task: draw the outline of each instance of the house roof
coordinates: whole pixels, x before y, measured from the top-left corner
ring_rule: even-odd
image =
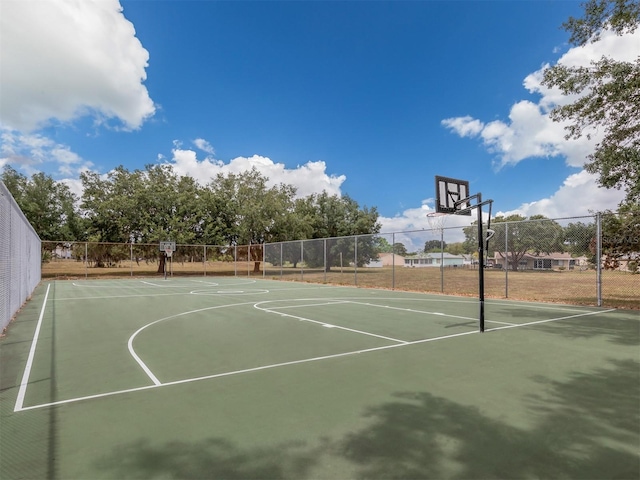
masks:
[[[394,256],[399,259],[404,259],[405,257],[401,255],[388,252],[383,252],[378,255],[378,256],[380,259],[388,257]]]
[[[441,252],[433,253],[425,253],[421,252],[416,254],[411,255],[407,255],[406,258],[415,259],[425,258],[438,259],[442,258],[451,259],[462,259],[466,258],[462,255],[454,255],[446,252],[440,253]]]
[[[530,253],[525,253],[522,258],[525,259],[533,259],[537,260],[541,259],[562,260],[569,260],[579,258],[585,258],[583,257],[573,257],[570,253],[564,252],[554,252],[550,253],[542,253],[538,255]],[[495,260],[500,260],[505,258],[504,252],[495,252],[494,257]],[[511,259],[511,252],[506,256]]]

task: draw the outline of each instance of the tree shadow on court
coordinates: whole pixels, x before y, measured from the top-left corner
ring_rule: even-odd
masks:
[[[371,409],[365,414],[373,420],[369,428],[344,438],[341,448],[347,458],[361,466],[359,478],[413,479],[432,478],[472,479],[511,478],[637,479],[640,475],[640,456],[636,453],[640,447],[638,407],[638,364],[634,362],[614,362],[613,367],[588,374],[575,374],[567,383],[539,380],[543,394],[529,399],[531,415],[536,419],[530,428],[483,415],[477,408],[461,405],[425,392],[411,392],[397,393],[395,401]],[[610,391],[621,386],[617,394]],[[501,404],[494,407],[499,412]]]
[[[637,347],[640,343],[640,322],[631,318],[613,318],[610,316],[596,316],[590,317],[584,317],[537,325],[533,328],[549,333],[558,334],[571,339],[586,339],[598,337],[602,337],[608,341],[616,345],[629,346],[633,346]]]
[[[583,315],[576,318],[566,318],[561,321],[536,324],[526,327],[549,333],[560,335],[564,337],[573,339],[603,337],[608,341],[617,345],[630,346],[640,346],[640,324],[637,320],[637,311],[624,311],[611,314]],[[496,306],[491,306],[491,310],[487,311],[487,320],[491,321],[494,317],[503,319],[508,318],[518,319],[522,321],[531,322],[548,319],[550,314],[534,309],[509,307],[505,309],[501,309]],[[578,314],[577,312],[568,312],[555,317],[568,317]],[[488,322],[488,328],[497,326]]]
[[[341,438],[322,440],[316,448],[304,443],[279,444],[263,448],[244,449],[224,439],[212,438],[198,443],[174,442],[157,445],[145,439],[117,447],[95,465],[110,478],[154,478],[299,479],[317,478],[318,473],[331,470],[330,478],[391,479],[513,479],[519,478],[634,479],[640,478],[640,413],[638,406],[640,383],[638,362],[612,360],[607,365],[588,373],[574,372],[563,382],[541,377],[534,379],[539,385],[539,393],[517,401],[527,412],[500,411],[505,407],[498,402],[489,416],[474,406],[460,404],[427,392],[397,392],[392,401],[370,408],[363,413],[368,426]],[[348,465],[341,476],[331,469],[337,465]]]
[[[219,438],[211,438],[198,442],[170,442],[163,445],[155,445],[147,440],[140,440],[136,442],[119,446],[109,455],[96,462],[96,467],[113,478],[141,479],[154,478],[181,479],[274,479],[304,479],[315,462],[313,452],[304,449],[304,445],[295,443],[269,448],[241,449],[229,441]]]

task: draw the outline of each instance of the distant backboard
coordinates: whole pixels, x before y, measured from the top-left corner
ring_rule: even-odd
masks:
[[[159,244],[159,250],[162,251],[171,250],[172,252],[176,250],[176,243],[173,241],[160,241]]]
[[[469,181],[461,180],[440,176],[435,176],[436,200],[436,212],[443,213],[465,215],[471,215],[470,203],[468,201],[460,202],[465,199],[470,196],[469,189]]]

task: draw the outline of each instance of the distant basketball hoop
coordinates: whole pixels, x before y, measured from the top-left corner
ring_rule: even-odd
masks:
[[[172,259],[172,255],[176,248],[176,243],[173,241],[159,241],[159,250],[165,254],[165,259]],[[166,281],[167,275],[166,261],[163,261],[164,272],[164,278]],[[171,262],[171,276],[172,274],[172,260]]]

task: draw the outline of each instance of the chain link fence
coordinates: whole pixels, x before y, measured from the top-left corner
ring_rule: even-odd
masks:
[[[178,245],[171,259],[166,259],[156,244],[126,244],[42,242],[43,276],[65,278],[108,276],[138,276],[163,274],[165,268],[170,275],[230,275],[364,287],[473,296],[479,295],[478,225],[445,228],[441,222],[432,229],[381,234],[305,240],[242,246]],[[486,247],[484,262],[485,297],[616,307],[639,308],[640,277],[638,266],[640,259],[640,223],[637,218],[598,214],[593,216],[491,223],[492,236]],[[483,229],[483,238],[488,234],[486,224]]]
[[[4,184],[0,181],[0,326],[2,331],[8,325],[14,315],[33,292],[41,279],[41,252],[40,239],[23,214]]]

